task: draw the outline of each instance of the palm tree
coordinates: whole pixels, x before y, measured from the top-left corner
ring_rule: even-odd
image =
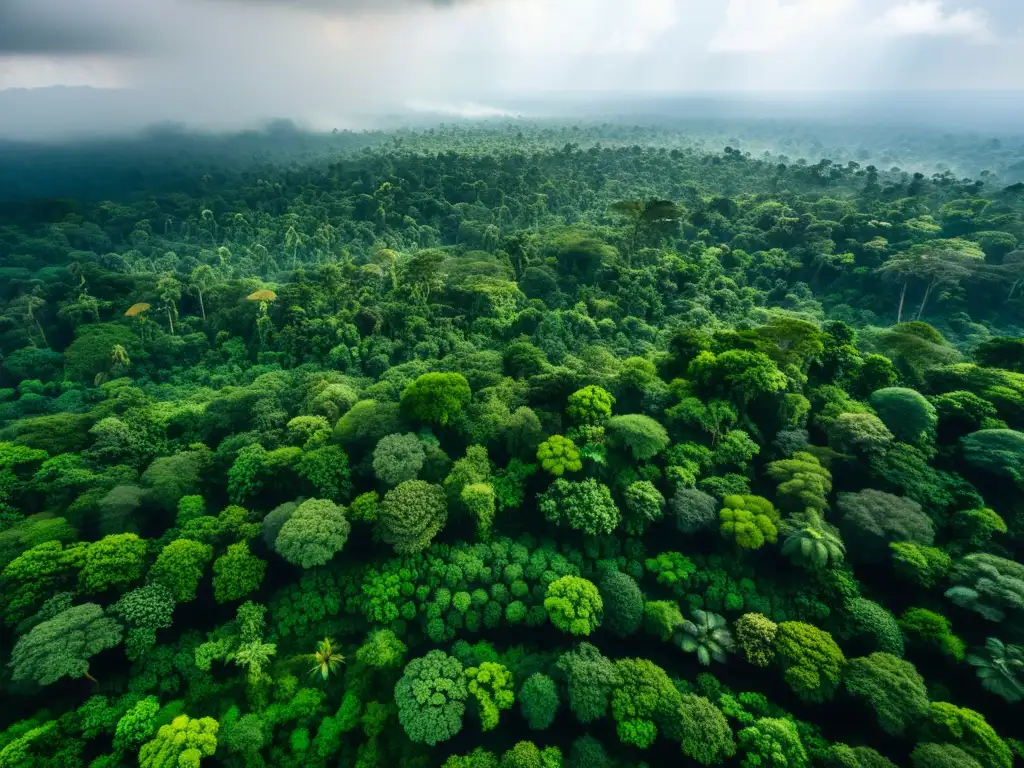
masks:
[[[215,282],[216,276],[213,270],[209,265],[201,264],[193,269],[190,275],[191,286],[198,296],[203,322],[207,320],[205,309],[204,294]]]
[[[811,568],[822,568],[830,562],[841,563],[845,556],[845,547],[836,528],[826,522],[816,510],[809,508],[803,513],[797,513],[783,522],[783,532],[785,537],[781,552],[785,556],[789,557],[795,564]]]
[[[337,671],[340,665],[345,663],[345,657],[337,651],[333,639],[326,638],[318,643],[316,651],[307,657],[315,662],[310,671],[311,676],[319,673],[324,681],[328,680],[329,676]]]
[[[701,610],[694,610],[692,619],[684,622],[674,638],[676,643],[686,652],[697,652],[699,662],[707,667],[713,660],[725,663],[726,654],[734,648],[734,641],[724,616]]]
[[[207,209],[201,212],[201,218],[205,221],[210,221],[212,224],[212,230],[211,234],[212,242],[216,245],[217,237],[217,224],[213,212]]]
[[[285,233],[285,247],[290,247],[293,251],[293,262],[292,266],[293,270],[297,267],[297,249],[305,240],[304,235],[297,231],[294,226],[290,226]]]
[[[264,677],[263,670],[269,664],[271,659],[276,653],[276,645],[272,643],[264,643],[262,639],[258,638],[240,646],[234,653],[233,659],[236,665],[247,667],[249,681],[255,684]]]
[[[1010,703],[1015,703],[1024,699],[1024,647],[1016,645],[1006,645],[997,638],[991,637],[986,640],[984,654],[967,654],[966,661],[977,668],[977,675],[985,689],[1001,697]]]

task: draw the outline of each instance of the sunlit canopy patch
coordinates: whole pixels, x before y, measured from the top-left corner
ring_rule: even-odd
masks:
[[[252,301],[262,301],[260,302],[276,301],[277,295],[275,292],[268,289],[264,289],[256,291],[248,296],[247,295],[247,300]]]

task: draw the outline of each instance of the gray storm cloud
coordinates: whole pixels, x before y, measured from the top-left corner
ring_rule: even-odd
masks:
[[[0,0],[0,136],[15,123],[22,132],[108,124],[125,129],[147,122],[172,120],[211,128],[238,127],[284,116],[317,128],[360,127],[365,116],[427,105],[467,114],[500,113],[506,96],[783,90],[832,93],[855,90],[937,88],[1024,88],[1024,2],[1013,0],[589,0]],[[55,96],[45,120],[34,116],[31,98],[5,110],[3,88],[61,83],[125,87],[130,90],[90,110],[87,99],[62,111]]]
[[[0,54],[43,54],[138,53],[149,51],[177,25],[160,30],[155,22],[165,22],[174,18],[201,19],[206,13],[217,14],[216,6],[228,7],[242,24],[248,11],[275,8],[307,13],[312,12],[329,16],[348,16],[364,14],[398,14],[427,7],[442,9],[480,0],[199,0],[194,3],[151,0],[4,0],[0,4]]]
[[[126,4],[113,0],[79,3],[62,0],[4,0],[0,5],[0,55],[19,54],[58,54],[121,53],[137,49],[139,43],[126,19],[124,12]]]

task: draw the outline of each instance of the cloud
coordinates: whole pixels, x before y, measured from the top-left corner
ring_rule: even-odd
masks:
[[[874,30],[886,35],[897,36],[959,36],[983,40],[991,40],[992,36],[986,18],[977,10],[952,10],[947,13],[942,2],[935,0],[912,0],[889,9],[872,25]]]
[[[758,52],[776,51],[807,34],[830,27],[845,16],[856,5],[855,0],[798,0],[784,4],[778,0],[728,0],[725,23],[709,41],[708,50],[715,53]]]
[[[219,16],[225,9],[234,15],[243,33],[247,14],[261,15],[269,11],[282,11],[295,15],[317,15],[329,17],[400,14],[430,9],[437,11],[449,10],[471,3],[482,3],[496,0],[0,0],[0,55],[21,54],[59,55],[149,53],[171,33],[186,30],[177,21],[191,19],[199,21],[208,16]]]
[[[123,52],[137,49],[138,40],[126,20],[124,5],[116,0],[92,0],[88,2],[70,3],[65,0],[2,0],[0,23],[0,54],[77,54]]]
[[[364,115],[397,112],[410,105],[442,106],[456,114],[498,114],[519,109],[508,105],[517,98],[542,94],[624,94],[691,91],[836,91],[930,87],[971,88],[997,82],[1002,87],[1024,87],[1024,47],[1013,33],[1024,21],[1021,0],[958,0],[973,6],[952,8],[936,3],[889,0],[437,0],[0,0],[0,89],[65,84],[134,88],[115,124],[173,119],[212,128],[247,126],[269,118],[288,117],[318,127],[362,127]],[[985,20],[1005,38],[983,47],[974,45]],[[64,123],[76,125],[81,113],[69,108]],[[0,105],[0,131],[11,118]],[[911,45],[904,38],[910,29],[919,31]]]

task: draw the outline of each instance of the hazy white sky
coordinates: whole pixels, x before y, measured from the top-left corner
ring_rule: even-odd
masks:
[[[349,109],[413,103],[431,104],[480,101],[495,93],[733,90],[958,89],[1024,88],[1024,0],[380,0],[0,0],[0,88],[38,87],[58,84],[140,88],[176,105],[184,114],[294,114],[329,120]]]

